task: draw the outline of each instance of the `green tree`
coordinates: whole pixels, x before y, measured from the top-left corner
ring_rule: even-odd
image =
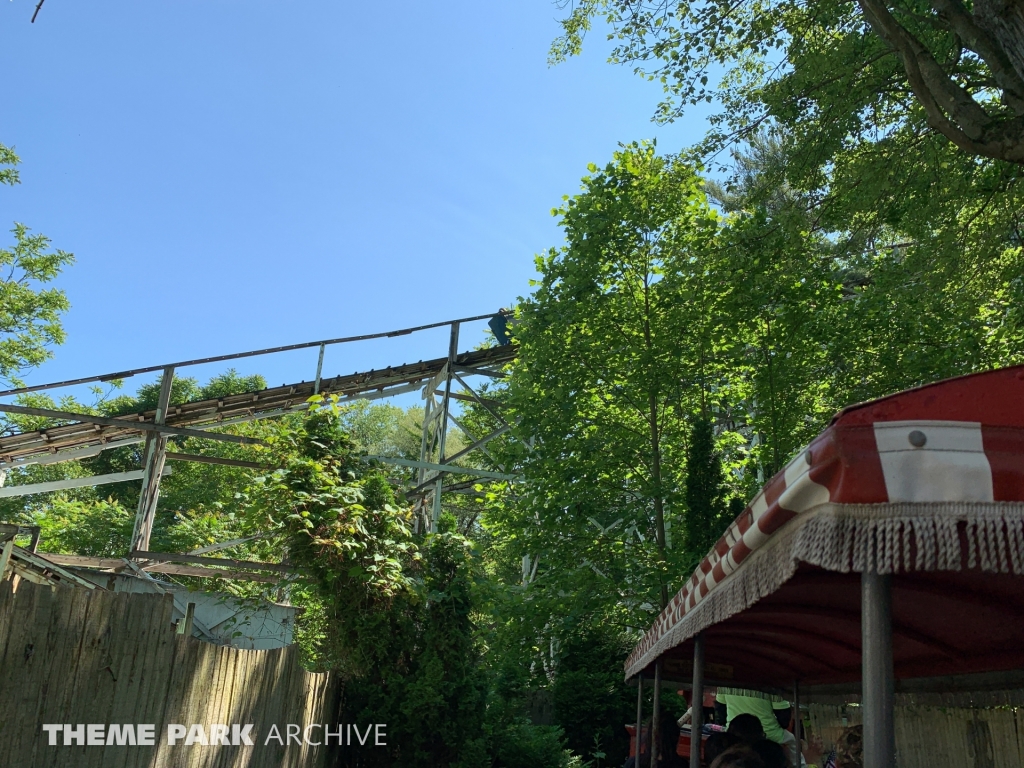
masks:
[[[690,341],[679,315],[675,275],[714,238],[718,218],[707,205],[697,175],[682,163],[672,163],[657,155],[652,145],[632,145],[615,154],[613,162],[584,179],[584,190],[557,211],[566,232],[566,246],[537,260],[542,277],[533,296],[521,304],[516,332],[521,354],[511,380],[511,404],[520,420],[518,433],[535,444],[524,466],[534,523],[522,531],[540,552],[583,565],[585,571],[615,567],[603,576],[658,604],[667,601],[671,526],[679,521],[685,424],[700,369],[685,351]],[[646,587],[630,583],[627,573],[654,579]]]
[[[685,489],[687,548],[695,564],[710,550],[730,521],[726,519],[727,505],[725,481],[720,454],[716,447],[712,424],[709,419],[696,416],[693,420],[687,453]]]
[[[58,277],[63,268],[74,261],[73,255],[60,250],[49,251],[50,240],[42,234],[33,234],[25,224],[15,223],[13,230],[14,245],[0,249],[0,269],[4,273],[0,280],[0,377],[15,385],[20,385],[19,373],[38,365],[53,356],[49,346],[63,343],[65,336],[60,318],[70,306],[65,293],[60,289],[44,287]],[[0,144],[0,184],[14,185],[20,181],[16,166],[20,161],[14,150]]]
[[[791,0],[692,3],[685,0],[581,0],[562,23],[564,35],[552,46],[555,61],[578,52],[594,17],[603,17],[619,42],[611,60],[635,64],[639,72],[664,84],[668,97],[658,111],[663,120],[679,116],[684,105],[721,98],[728,108],[718,125],[741,130],[766,118],[829,127],[832,140],[850,135],[863,139],[880,123],[934,131],[970,155],[1024,165],[1024,12],[1018,3],[990,0],[964,4],[947,0],[884,2],[877,0],[814,0],[810,3]],[[725,69],[717,95],[710,82]]]

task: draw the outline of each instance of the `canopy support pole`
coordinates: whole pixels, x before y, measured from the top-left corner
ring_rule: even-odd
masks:
[[[794,768],[800,768],[801,764],[802,742],[802,724],[800,710],[799,681],[794,681],[793,690],[793,709],[794,715],[793,728],[793,732],[796,742],[796,751]]]
[[[701,755],[703,720],[704,678],[704,664],[705,650],[703,632],[694,637],[694,654],[692,678],[690,766],[701,766]]]
[[[635,764],[636,768],[640,767],[640,761],[642,745],[642,737],[641,739],[642,725],[643,697],[643,676],[641,672],[637,679],[638,690],[636,720],[636,727],[634,739]]]
[[[891,593],[891,576],[865,571],[862,575],[862,696],[864,737],[863,746],[864,768],[895,768],[894,708],[894,676],[892,638]]]
[[[651,761],[651,766],[656,765],[660,755],[660,700],[661,678],[661,661],[659,660],[655,666],[654,686],[653,693],[651,726],[650,730],[651,736],[651,747],[650,751]]]

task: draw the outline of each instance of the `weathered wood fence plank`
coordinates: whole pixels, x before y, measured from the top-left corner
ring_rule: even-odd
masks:
[[[319,768],[325,764],[327,750],[301,745],[262,744],[271,726],[276,724],[285,739],[287,724],[336,723],[334,681],[327,675],[310,674],[300,667],[297,647],[255,652],[216,646],[173,633],[171,599],[165,595],[127,594],[38,585],[22,581],[15,593],[10,582],[0,582],[0,766],[11,768]],[[63,746],[63,735],[58,733],[56,746],[49,746],[43,723],[123,725],[155,724],[156,745]],[[201,724],[210,738],[210,725],[253,724],[254,746],[167,746],[167,723]]]

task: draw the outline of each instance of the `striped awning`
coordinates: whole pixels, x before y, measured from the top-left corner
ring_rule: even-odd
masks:
[[[822,605],[821,619],[828,624],[829,593],[814,594],[810,571],[852,574],[868,569],[899,574],[974,571],[1015,576],[1024,573],[1024,365],[944,381],[848,408],[768,482],[713,548],[635,648],[626,664],[627,677],[638,673],[706,628],[734,617],[775,592],[801,571],[802,607]],[[814,679],[853,678],[860,640],[851,632],[845,634],[837,625],[812,632],[820,641],[801,640],[800,622],[789,621],[790,639],[778,630],[771,637],[763,669],[778,666],[778,672],[763,672],[761,683],[784,678],[795,664]],[[918,610],[906,635],[919,641],[906,647],[908,674],[929,674],[928,648],[943,649],[942,658],[960,655],[941,626],[931,630]],[[987,648],[995,669],[1018,663],[996,648]],[[741,653],[743,644],[738,635],[726,643]],[[935,616],[936,625],[951,619]]]

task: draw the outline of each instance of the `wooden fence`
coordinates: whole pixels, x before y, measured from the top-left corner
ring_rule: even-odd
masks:
[[[326,675],[311,674],[301,669],[295,646],[269,651],[240,650],[213,645],[173,632],[171,596],[117,593],[22,583],[14,593],[10,581],[0,583],[0,766],[7,768],[259,768],[303,766],[322,768],[327,758],[324,748],[264,741],[274,724],[285,738],[287,724],[337,723],[335,683]],[[154,746],[64,746],[62,733],[56,733],[57,746],[50,746],[43,724],[154,724]],[[171,724],[202,724],[207,732],[211,724],[252,724],[253,746],[168,746],[166,725]]]
[[[897,768],[1020,768],[1024,763],[1024,711],[1014,706],[986,707],[948,707],[913,705],[898,705],[896,709],[894,722],[897,751]],[[860,724],[860,707],[821,705],[810,706],[810,727],[830,745],[846,725]]]

